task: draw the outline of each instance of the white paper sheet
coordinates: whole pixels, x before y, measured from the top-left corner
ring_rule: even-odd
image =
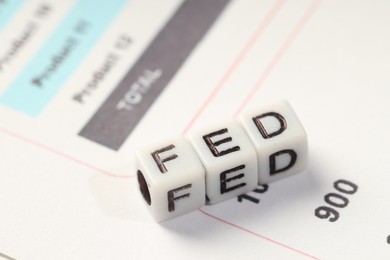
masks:
[[[262,1],[170,1],[133,0],[128,2],[114,1],[95,1],[95,5],[107,5],[106,24],[92,14],[94,9],[77,9],[81,1],[6,1],[0,1],[0,199],[0,259],[311,259],[388,259],[390,255],[390,207],[386,201],[390,196],[390,151],[390,72],[390,4],[386,1],[284,0]],[[309,141],[309,168],[303,173],[271,184],[243,197],[210,206],[162,223],[153,223],[139,194],[134,165],[134,154],[137,148],[170,137],[234,116],[245,110],[282,98],[288,100],[296,111],[308,133]],[[138,102],[148,106],[145,112],[116,149],[108,148],[103,132],[105,127],[114,133],[126,126],[126,122],[113,125],[100,121],[83,131],[119,87],[130,87],[136,83],[149,85]],[[48,64],[40,53],[60,51],[63,42],[44,47],[60,29],[66,34],[65,26],[73,11],[81,14],[75,22],[83,34],[76,42],[73,52],[64,56],[44,79],[43,87],[22,85],[25,75]],[[153,45],[159,50],[159,39],[165,39],[164,50],[175,60],[178,52],[187,50],[188,54],[172,71],[164,86],[158,85],[172,67],[171,61],[164,61],[163,67],[145,69],[132,81],[124,82],[142,64],[148,64]],[[36,32],[12,53],[12,45],[32,19],[36,19],[36,12],[46,12],[47,24],[38,24]],[[203,27],[204,32],[190,45],[184,46],[180,39],[167,41],[166,34],[186,29],[188,35]],[[197,12],[193,25],[171,22],[190,8]],[[351,194],[341,192],[333,186],[340,179],[356,185],[357,190]],[[318,207],[327,207],[337,211],[338,219],[332,222],[327,218],[317,217],[326,213]],[[163,92],[156,94],[153,103],[145,97],[159,87]],[[81,50],[88,39],[92,43]],[[344,190],[354,186],[344,184]],[[340,194],[345,200],[335,199]]]

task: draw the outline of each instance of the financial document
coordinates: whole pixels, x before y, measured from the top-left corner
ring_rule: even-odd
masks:
[[[390,133],[390,15],[389,1],[283,0],[186,0],[113,0],[109,1],[75,0],[0,0],[0,259],[296,259],[389,259],[390,255]],[[135,153],[139,148],[219,122],[279,99],[287,99],[295,110],[307,132],[309,145],[309,166],[303,173],[266,185],[259,185],[251,192],[161,223],[153,222],[140,193],[136,176]]]

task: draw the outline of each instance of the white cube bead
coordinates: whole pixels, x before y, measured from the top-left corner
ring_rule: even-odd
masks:
[[[137,160],[137,174],[140,190],[151,213],[156,221],[162,221],[197,209],[201,207],[205,204],[205,170],[195,152],[189,143],[182,135],[175,138],[155,144],[137,152],[136,154]]]
[[[206,203],[212,204],[232,198],[251,190],[257,185],[257,163],[256,152],[251,142],[242,127],[233,120],[211,126],[196,132],[192,132],[187,136],[196,151],[206,170],[206,193],[207,199]]]
[[[298,118],[288,102],[283,100],[267,106],[248,112],[243,113],[239,116],[239,120],[245,129],[256,149],[257,153],[259,168],[259,183],[264,184],[284,178],[303,171],[307,166],[308,150],[306,133]]]

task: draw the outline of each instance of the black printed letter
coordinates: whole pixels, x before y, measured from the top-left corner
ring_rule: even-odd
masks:
[[[231,148],[222,151],[218,151],[216,147],[222,144],[225,143],[232,141],[232,138],[230,137],[225,138],[218,141],[213,142],[211,139],[213,137],[217,135],[220,135],[228,132],[227,128],[226,128],[219,130],[203,136],[203,138],[210,150],[215,157],[217,157],[233,152],[241,150],[239,146],[235,146]]]
[[[168,201],[168,208],[169,212],[171,212],[175,210],[175,206],[174,201],[177,200],[190,197],[190,194],[188,193],[181,195],[177,197],[174,197],[175,193],[176,193],[184,189],[186,189],[191,188],[192,184],[189,184],[182,186],[168,191],[167,195]]]
[[[254,117],[253,120],[258,129],[263,137],[263,138],[267,139],[273,137],[282,133],[287,127],[287,123],[284,117],[281,115],[275,112],[270,112],[268,113],[267,113]],[[280,128],[276,131],[270,133],[269,134],[267,130],[261,122],[261,119],[266,117],[270,117],[270,116],[275,118],[279,121],[280,125]]]
[[[241,173],[232,177],[228,178],[227,179],[227,174],[241,170],[245,168],[245,165],[242,165],[238,166],[222,172],[220,175],[220,193],[223,194],[232,191],[241,187],[246,186],[246,183],[241,183],[231,187],[227,187],[227,183],[237,179],[243,178],[244,177],[244,173]]]
[[[167,168],[165,167],[164,162],[166,162],[170,160],[172,160],[178,157],[176,154],[174,154],[165,158],[161,159],[161,158],[159,155],[159,154],[172,149],[176,147],[172,144],[173,145],[170,145],[161,149],[157,150],[151,154],[157,165],[162,174],[163,173],[167,172]]]
[[[287,150],[282,150],[270,155],[269,160],[270,174],[271,176],[278,173],[285,171],[292,167],[295,163],[297,159],[297,155],[295,151],[291,149],[285,149]],[[290,159],[290,162],[286,165],[283,167],[279,169],[276,169],[276,158],[281,155],[285,154],[289,155]]]

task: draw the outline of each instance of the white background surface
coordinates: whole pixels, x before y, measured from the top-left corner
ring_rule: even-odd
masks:
[[[333,0],[265,1],[233,1],[189,58],[119,152],[114,152],[77,136],[79,130],[109,93],[110,89],[98,89],[88,105],[79,107],[71,99],[75,82],[85,80],[82,71],[92,70],[117,32],[124,30],[134,38],[134,43],[113,74],[106,81],[108,86],[114,86],[181,2],[177,1],[134,1],[128,4],[80,67],[39,118],[32,118],[0,106],[0,252],[16,259],[194,259],[304,259],[309,258],[332,259],[389,259],[390,245],[387,241],[390,231],[390,207],[387,202],[390,197],[390,168],[388,162],[390,155],[390,105],[389,100],[390,68],[390,4],[386,1],[337,1]],[[138,192],[133,163],[135,148],[231,117],[239,112],[281,98],[290,102],[306,129],[309,139],[309,167],[305,173],[271,184],[267,193],[251,195],[261,200],[258,204],[245,200],[240,203],[235,198],[160,224],[153,223]],[[326,206],[324,195],[335,191],[332,183],[340,178],[358,184],[358,192],[348,196],[349,206],[338,209],[340,216],[336,223],[316,217],[313,213],[318,206]],[[16,15],[8,26],[14,26],[22,17]]]

